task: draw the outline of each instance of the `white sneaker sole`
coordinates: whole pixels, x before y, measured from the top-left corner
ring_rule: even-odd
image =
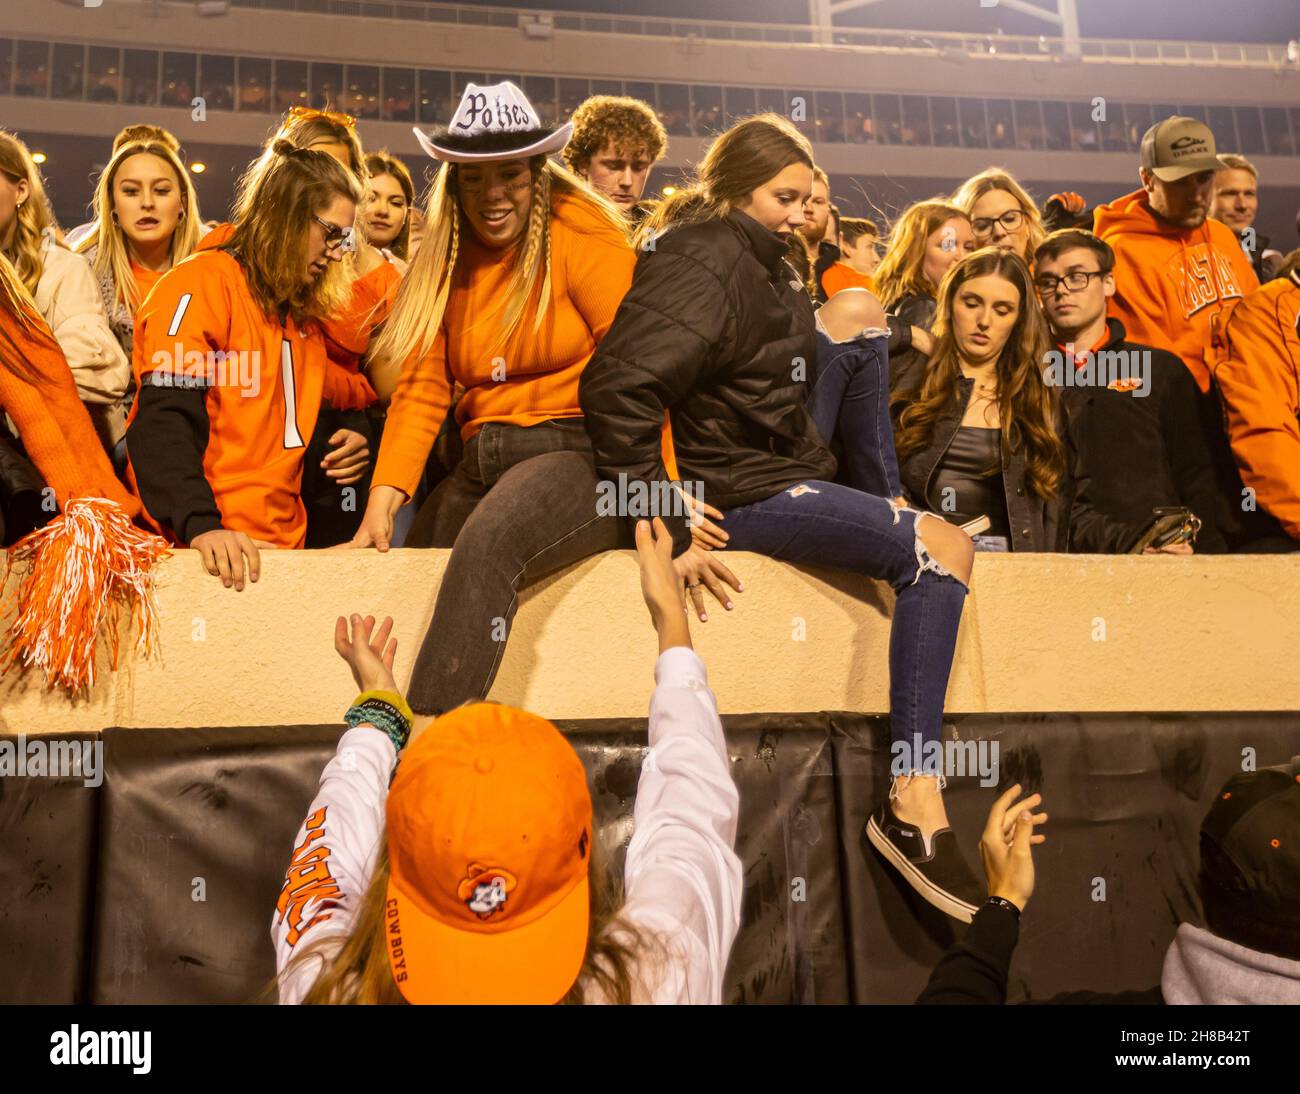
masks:
[[[879,827],[873,814],[866,826],[866,833],[873,847],[885,857],[903,876],[908,883],[925,901],[952,918],[967,924],[971,923],[978,908],[954,896],[932,882],[905,857]]]

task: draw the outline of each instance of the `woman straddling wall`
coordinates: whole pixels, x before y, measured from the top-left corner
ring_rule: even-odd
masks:
[[[882,308],[866,291],[842,292],[814,319],[811,302],[785,261],[788,235],[802,224],[813,180],[812,150],[805,138],[780,116],[764,115],[743,120],[714,141],[699,168],[697,180],[660,206],[644,224],[645,241],[633,284],[582,380],[580,394],[599,469],[608,478],[643,484],[649,494],[671,477],[658,449],[659,424],[669,412],[681,478],[702,483],[705,503],[722,509],[729,547],[796,562],[840,568],[888,581],[897,593],[889,653],[892,728],[895,744],[894,780],[889,797],[872,816],[867,832],[873,843],[925,899],[954,917],[969,921],[984,894],[947,822],[935,749],[941,729],[943,701],[973,557],[970,539],[959,529],[900,505],[896,499],[830,482],[837,465],[805,403],[809,362],[821,366],[847,343],[882,372],[887,338]],[[691,523],[685,506],[671,524],[679,570],[698,609],[703,609],[702,581],[722,600],[727,595],[715,576],[694,566]],[[843,405],[860,407],[861,420],[840,429],[870,440],[888,483],[888,418],[879,384],[874,397]]]
[[[420,141],[431,156],[442,161],[427,202],[428,232],[372,355],[372,374],[381,388],[389,371],[397,376],[364,522],[353,545],[389,549],[395,513],[412,498],[449,407],[454,382],[466,389],[455,410],[465,447],[461,464],[435,491],[417,518],[407,546],[454,547],[439,589],[434,615],[412,673],[409,701],[416,714],[433,715],[488,694],[503,654],[520,590],[548,573],[619,544],[620,521],[596,511],[597,477],[578,399],[578,378],[607,330],[631,279],[634,257],[619,210],[545,155],[564,147],[571,127],[544,128],[520,90],[508,82],[488,87],[469,84],[448,129]]]

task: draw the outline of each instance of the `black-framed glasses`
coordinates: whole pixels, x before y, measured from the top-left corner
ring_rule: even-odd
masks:
[[[1085,290],[1093,277],[1104,277],[1101,270],[1093,271],[1072,271],[1062,276],[1045,275],[1035,278],[1034,283],[1036,290],[1040,296],[1047,297],[1054,296],[1062,283],[1070,293],[1077,293]]]
[[[982,217],[972,220],[972,230],[976,236],[985,237],[991,235],[995,223],[1000,224],[1007,233],[1014,232],[1022,226],[1025,216],[1024,211],[1017,209],[1007,211],[995,218]]]
[[[313,214],[313,218],[324,230],[324,241],[327,250],[339,250],[343,253],[352,253],[355,249],[355,235],[353,226],[341,227]]]

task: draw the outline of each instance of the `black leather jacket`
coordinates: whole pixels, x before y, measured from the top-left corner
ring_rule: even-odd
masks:
[[[1066,551],[1068,544],[1068,517],[1072,492],[1068,470],[1069,458],[1067,452],[1067,473],[1055,499],[1045,501],[1037,496],[1027,482],[1025,457],[1018,451],[1007,451],[1004,444],[1002,480],[1010,531],[1010,549],[1014,552],[1041,552]],[[920,508],[929,508],[926,498],[933,475],[962,423],[974,386],[973,380],[961,376],[957,383],[955,398],[937,421],[929,444],[900,461],[900,476],[905,495]],[[924,377],[924,359],[899,376],[893,390],[898,393],[919,391]],[[1057,434],[1066,439],[1064,412],[1060,411]],[[901,405],[892,406],[896,434]]]

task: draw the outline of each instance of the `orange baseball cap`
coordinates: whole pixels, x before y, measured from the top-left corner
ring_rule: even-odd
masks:
[[[553,1004],[566,995],[581,969],[587,949],[592,808],[583,763],[551,722],[527,712],[490,702],[460,707],[440,717],[405,750],[386,802],[390,872],[385,911],[388,958],[397,987],[409,1002],[439,1004]]]

